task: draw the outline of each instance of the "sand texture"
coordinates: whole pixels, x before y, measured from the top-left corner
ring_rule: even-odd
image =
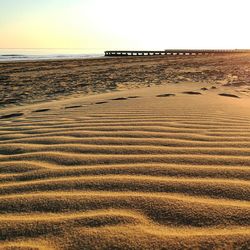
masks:
[[[218,55],[210,56],[202,56],[146,57],[133,57],[98,59],[74,60],[42,61],[32,62],[0,63],[0,107],[12,104],[30,103],[68,96],[74,94],[92,94],[108,92],[116,90],[122,90],[138,88],[148,86],[154,86],[163,85],[169,83],[183,83],[187,82],[200,83],[237,87],[237,91],[248,93],[250,88],[246,83],[250,84],[250,76],[249,72],[250,64],[250,54],[239,54],[241,55],[222,56]]]
[[[32,104],[8,105],[0,110],[0,249],[179,249],[250,249],[250,99],[247,92],[240,92],[238,87],[214,83],[216,82],[166,83],[161,86],[140,86],[140,88],[88,95],[81,94],[37,103],[34,99]],[[248,88],[247,83],[241,87]]]

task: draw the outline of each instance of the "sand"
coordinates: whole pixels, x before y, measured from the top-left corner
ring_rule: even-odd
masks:
[[[147,86],[149,87],[175,83],[199,83],[219,85],[237,87],[237,91],[248,94],[250,89],[249,85],[250,81],[250,76],[249,72],[250,64],[250,54],[235,55],[221,56],[220,55],[208,56],[140,57],[131,57],[100,59],[72,60],[44,61],[35,61],[0,63],[0,106],[4,107],[13,104],[17,105],[49,100],[74,95],[93,94],[139,88]]]
[[[75,93],[50,99],[47,95],[38,95],[30,86],[31,98],[26,103],[19,98],[16,104],[4,103],[0,111],[0,249],[250,249],[250,103],[247,81],[239,86],[231,82],[205,81],[189,81],[177,83],[167,81],[161,84],[135,83],[129,87],[106,93]],[[217,60],[230,60],[225,57],[196,57],[192,58],[194,65],[199,59],[204,65],[207,60],[214,61],[208,66],[212,72]],[[143,65],[162,64],[162,59],[151,59],[140,59]],[[134,61],[138,68],[140,61],[136,59],[127,59],[126,68]],[[90,61],[91,64],[104,63],[104,59]],[[192,59],[174,59],[180,66],[183,61]],[[234,60],[243,61],[247,59],[235,56]],[[6,94],[12,97],[16,94],[14,90]],[[115,67],[112,60],[105,63]],[[50,91],[57,91],[49,83]]]

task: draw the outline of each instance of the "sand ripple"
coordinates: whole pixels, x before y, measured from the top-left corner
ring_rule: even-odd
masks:
[[[56,110],[45,112],[33,112],[37,110],[46,110],[41,106],[35,109],[23,108],[24,117],[8,117],[0,121],[0,237],[3,248],[8,249],[177,249],[193,248],[216,249],[248,249],[250,240],[250,114],[247,108],[238,113],[237,99],[224,98],[226,102],[234,102],[230,108],[215,99],[204,101],[204,95],[185,95],[179,99],[175,96],[168,98],[159,98],[155,95],[149,99],[154,106],[146,105],[140,92],[140,98],[124,98],[117,96],[100,100],[94,100],[88,108],[82,103],[67,104],[78,109],[67,109],[59,102]],[[199,101],[202,105],[197,109]]]

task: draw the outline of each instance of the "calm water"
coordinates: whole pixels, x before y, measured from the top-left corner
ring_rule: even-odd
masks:
[[[90,50],[78,49],[0,49],[0,61],[10,61],[31,60],[41,60],[56,59],[60,59],[89,58],[100,57],[104,56],[103,51]]]

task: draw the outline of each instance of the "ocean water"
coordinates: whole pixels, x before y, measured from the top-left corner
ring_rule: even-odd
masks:
[[[103,57],[104,55],[105,54],[101,51],[96,50],[74,49],[1,49],[0,47],[0,62],[9,61],[15,61],[38,60],[42,60],[63,59],[69,59],[90,58],[94,58]]]

